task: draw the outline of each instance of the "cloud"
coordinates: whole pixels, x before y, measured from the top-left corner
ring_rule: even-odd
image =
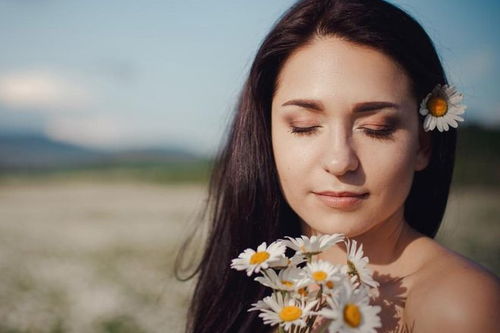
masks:
[[[40,70],[34,70],[30,71],[16,72],[10,74],[0,75],[0,103],[14,110],[53,112],[80,110],[88,105],[90,101],[90,94],[75,82],[53,72]]]
[[[125,132],[118,126],[119,122],[111,117],[103,115],[78,116],[70,116],[52,117],[47,123],[45,129],[45,134],[53,139],[80,145],[98,147],[108,147],[119,146],[123,137],[125,137]]]

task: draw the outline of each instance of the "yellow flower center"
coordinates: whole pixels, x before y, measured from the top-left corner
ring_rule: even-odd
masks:
[[[281,282],[284,286],[291,287],[294,285],[293,282],[285,280],[282,280]]]
[[[443,98],[439,97],[433,97],[428,100],[427,104],[427,108],[432,115],[437,117],[441,117],[447,113],[448,105],[447,101]]]
[[[270,256],[270,254],[268,252],[264,251],[260,252],[257,252],[252,255],[250,259],[250,264],[259,264],[263,262],[269,258]]]
[[[327,275],[325,272],[321,271],[317,271],[312,273],[312,276],[315,281],[322,281],[326,279]]]
[[[361,314],[358,307],[354,304],[348,304],[344,307],[344,311],[343,313],[345,322],[352,327],[357,327],[360,325],[361,319]]]
[[[299,289],[298,288],[298,293],[303,296],[307,296],[308,295],[308,291],[307,291],[306,287],[304,287]]]
[[[295,306],[286,306],[284,307],[283,307],[279,314],[280,319],[284,321],[293,321],[301,317],[302,313],[302,311],[299,307]]]
[[[348,260],[347,261],[347,265],[349,269],[348,275],[349,274],[351,276],[357,275],[358,273],[356,269],[356,267],[352,261]]]
[[[334,284],[333,281],[328,281],[326,284],[326,285],[329,289],[333,289],[334,288]]]

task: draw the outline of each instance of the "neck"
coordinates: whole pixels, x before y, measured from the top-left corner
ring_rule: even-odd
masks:
[[[414,240],[421,235],[410,227],[404,219],[403,209],[400,209],[386,220],[361,235],[354,236],[349,238],[357,241],[358,245],[362,244],[364,255],[369,258],[369,262],[368,267],[380,274],[403,275],[405,270],[404,261],[400,260],[407,246]],[[344,243],[341,242],[317,256],[321,259],[337,264],[345,264],[346,260],[346,249]],[[318,232],[305,229],[308,235],[319,234]]]

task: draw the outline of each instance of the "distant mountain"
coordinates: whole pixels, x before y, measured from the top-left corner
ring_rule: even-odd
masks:
[[[41,135],[0,135],[0,169],[4,170],[21,169],[44,169],[89,166],[109,165],[129,163],[153,163],[184,162],[193,161],[199,159],[197,155],[177,147],[127,150],[115,151],[105,151],[95,150],[53,140]]]
[[[200,158],[199,156],[181,148],[173,147],[168,148],[152,148],[129,150],[115,151],[108,156],[115,162],[184,162],[196,160]]]

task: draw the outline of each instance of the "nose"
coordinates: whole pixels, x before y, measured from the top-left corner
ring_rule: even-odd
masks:
[[[350,171],[353,171],[357,169],[359,165],[359,160],[357,155],[352,146],[351,138],[346,133],[345,129],[339,129],[331,132],[328,142],[326,143],[325,156],[323,164],[326,171],[337,176],[340,176]]]

